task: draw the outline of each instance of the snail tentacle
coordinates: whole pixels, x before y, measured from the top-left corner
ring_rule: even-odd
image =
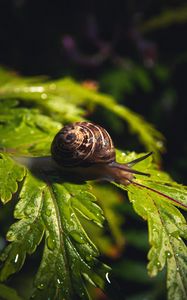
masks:
[[[138,163],[139,162],[146,159],[147,158],[153,154],[153,152],[151,152],[147,153],[147,154],[132,161],[127,163],[126,165],[129,167],[131,167]]]
[[[148,173],[143,172],[136,170],[132,169],[127,165],[129,164],[122,164],[115,162],[113,162],[109,165],[113,168],[114,167],[125,171],[131,173],[139,175],[147,176],[150,177],[150,174]]]

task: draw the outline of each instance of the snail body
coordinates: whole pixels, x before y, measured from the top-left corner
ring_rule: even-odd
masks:
[[[105,129],[98,125],[88,122],[76,122],[65,126],[57,133],[52,142],[51,147],[52,160],[57,164],[58,168],[64,169],[73,174],[78,174],[83,180],[98,179],[113,181],[127,185],[132,182],[134,176],[133,173],[149,176],[148,174],[131,169],[132,166],[138,162],[148,157],[151,153],[137,159],[126,164],[120,164],[116,162],[116,158],[115,149],[111,137]]]

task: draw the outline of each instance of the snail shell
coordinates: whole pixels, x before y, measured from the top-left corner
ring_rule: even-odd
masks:
[[[107,164],[111,162],[115,161],[115,151],[114,146],[112,140],[110,136],[106,130],[100,126],[89,122],[77,122],[64,126],[56,135],[51,146],[51,151],[53,159],[60,165],[64,167],[73,167],[77,166],[88,167],[93,164]]]

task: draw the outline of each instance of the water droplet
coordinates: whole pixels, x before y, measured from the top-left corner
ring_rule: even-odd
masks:
[[[176,253],[176,257],[180,256],[179,255],[179,253]]]
[[[108,283],[111,284],[111,282],[109,278],[109,272],[107,272],[105,276]]]
[[[62,284],[62,282],[58,277],[57,279],[57,284],[60,285]]]
[[[164,252],[166,253],[167,258],[171,258],[172,256],[171,252],[169,251]]]
[[[93,258],[92,255],[87,255],[86,258],[86,259],[89,263]]]
[[[156,264],[156,265],[159,270],[161,266],[161,264],[158,260]]]
[[[179,267],[178,268],[177,266],[176,271],[179,272]]]
[[[45,89],[41,86],[32,86],[34,87],[30,87],[30,92],[35,93],[42,93],[44,90]]]
[[[19,254],[17,254],[14,261],[16,264],[18,262]]]
[[[45,100],[46,98],[47,100],[47,96],[48,97],[46,93],[42,93],[41,95],[41,99]]]
[[[43,288],[44,290],[44,285],[45,284],[41,283],[37,285],[37,288],[42,290]]]
[[[55,240],[53,239],[49,236],[47,239],[47,245],[50,250],[53,250],[55,246]]]
[[[71,237],[78,243],[82,244],[83,242],[84,244],[84,240],[83,237],[76,231],[74,230],[70,232]]]

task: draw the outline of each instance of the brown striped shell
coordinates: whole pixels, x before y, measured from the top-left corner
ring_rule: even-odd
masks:
[[[87,167],[97,163],[102,164],[106,164],[115,161],[115,151],[112,140],[110,136],[106,130],[100,126],[89,122],[76,122],[71,124],[64,126],[55,136],[51,146],[51,151],[53,159],[61,166],[68,167],[72,167],[76,166]]]

